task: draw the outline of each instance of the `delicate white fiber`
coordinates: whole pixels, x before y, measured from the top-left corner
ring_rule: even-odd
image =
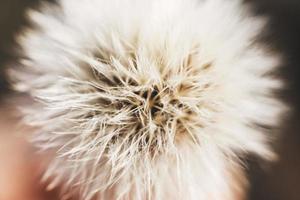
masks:
[[[251,16],[247,7],[238,0],[60,0],[57,5],[43,4],[39,11],[30,11],[29,16],[33,24],[32,28],[28,28],[18,39],[25,56],[21,61],[23,67],[12,73],[12,77],[17,77],[16,90],[28,92],[36,101],[35,105],[25,107],[25,119],[27,123],[38,127],[38,131],[34,136],[34,143],[42,150],[56,153],[45,174],[45,179],[51,181],[49,188],[62,184],[66,193],[75,189],[79,191],[82,199],[137,200],[151,199],[160,200],[233,200],[242,191],[244,184],[242,165],[240,158],[250,152],[271,159],[272,153],[267,144],[269,137],[254,125],[274,126],[278,121],[282,106],[272,94],[273,90],[281,87],[281,81],[271,76],[271,72],[279,65],[279,59],[271,54],[266,47],[256,44],[253,40],[261,33],[266,23],[265,19]]]

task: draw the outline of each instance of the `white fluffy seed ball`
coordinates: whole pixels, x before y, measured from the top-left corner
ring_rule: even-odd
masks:
[[[249,153],[254,153],[269,159],[272,154],[268,146],[268,137],[255,124],[270,126],[276,125],[283,107],[272,94],[273,90],[281,87],[281,82],[270,75],[279,63],[278,56],[271,54],[266,47],[255,43],[255,39],[262,31],[266,23],[265,19],[251,16],[247,7],[239,0],[59,0],[57,5],[42,4],[39,11],[30,11],[29,16],[33,26],[26,31],[17,39],[25,55],[21,62],[23,67],[13,72],[11,77],[17,77],[16,90],[28,92],[36,101],[34,105],[25,107],[25,118],[26,122],[37,127],[38,131],[34,136],[34,143],[39,149],[55,153],[45,174],[45,179],[51,181],[49,188],[62,184],[65,194],[75,188],[79,191],[82,199],[141,200],[148,199],[229,200],[237,199],[244,186],[243,172],[239,157]]]

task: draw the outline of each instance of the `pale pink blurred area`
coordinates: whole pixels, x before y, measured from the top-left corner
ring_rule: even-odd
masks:
[[[53,200],[57,199],[55,196],[55,192],[46,192],[44,185],[40,182],[40,178],[42,171],[42,163],[40,158],[26,140],[26,136],[29,134],[30,130],[20,126],[18,121],[16,109],[6,104],[1,104],[0,109],[0,185],[0,200]]]

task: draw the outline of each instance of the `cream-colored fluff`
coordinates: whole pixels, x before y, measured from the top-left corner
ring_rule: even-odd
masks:
[[[273,89],[278,89],[282,83],[269,75],[280,62],[265,47],[254,43],[254,39],[260,34],[266,23],[265,19],[251,16],[247,7],[238,0],[60,0],[57,5],[43,4],[39,11],[30,11],[29,16],[33,23],[33,27],[25,31],[18,39],[25,55],[21,61],[23,68],[13,72],[12,77],[17,77],[16,90],[27,92],[37,100],[35,105],[25,108],[25,119],[27,123],[38,127],[38,131],[34,136],[34,143],[42,150],[56,153],[45,174],[45,179],[50,180],[50,188],[63,184],[66,193],[76,188],[83,199],[88,200],[94,197],[98,199],[175,200],[230,200],[237,199],[245,184],[242,167],[239,158],[249,153],[254,153],[269,159],[272,154],[267,144],[268,138],[255,124],[272,126],[277,123],[282,106],[271,94]]]

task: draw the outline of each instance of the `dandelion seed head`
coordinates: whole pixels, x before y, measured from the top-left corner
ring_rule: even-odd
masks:
[[[282,82],[270,74],[279,65],[280,57],[272,53],[266,47],[254,42],[267,22],[264,18],[251,16],[249,9],[238,0],[161,0],[141,1],[133,0],[80,0],[60,0],[57,5],[45,4],[41,5],[40,11],[31,10],[28,14],[33,26],[17,38],[25,55],[20,61],[23,67],[12,72],[12,77],[18,77],[15,86],[16,90],[27,92],[35,99],[34,105],[24,107],[24,122],[37,127],[38,132],[33,136],[33,143],[41,150],[55,153],[44,175],[44,179],[50,181],[49,188],[62,184],[65,194],[74,187],[78,189],[83,199],[195,199],[235,199],[236,193],[240,192],[245,184],[240,156],[253,153],[266,158],[272,158],[272,152],[268,145],[269,139],[265,133],[253,125],[258,124],[275,126],[283,109],[282,104],[272,95],[272,91],[282,87]]]

